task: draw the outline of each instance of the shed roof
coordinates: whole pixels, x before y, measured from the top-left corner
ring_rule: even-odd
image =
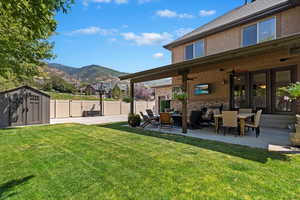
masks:
[[[169,49],[190,41],[202,38],[215,33],[223,31],[238,25],[244,24],[257,19],[268,16],[287,9],[299,4],[299,0],[257,0],[253,2],[246,4],[235,9],[227,13],[204,25],[187,34],[172,42],[164,46],[165,48]]]
[[[12,92],[22,89],[28,89],[40,94],[41,94],[50,98],[50,94],[49,96],[48,94],[41,91],[32,87],[25,85],[23,86],[22,86],[8,90],[7,90],[0,92],[0,94],[3,94]]]

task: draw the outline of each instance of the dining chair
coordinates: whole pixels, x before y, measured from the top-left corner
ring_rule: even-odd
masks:
[[[240,114],[250,114],[254,111],[250,108],[240,108],[239,111]]]
[[[221,113],[220,109],[214,109],[212,110],[213,116],[218,115],[222,114]],[[213,119],[211,123],[209,124],[212,126],[216,126],[215,120],[214,116]],[[220,122],[217,123],[221,126]]]
[[[224,135],[226,135],[226,133],[227,129],[231,130],[233,128],[237,128],[239,127],[238,122],[238,112],[236,111],[223,111],[222,115],[223,115],[222,119],[223,123],[222,126],[224,129]],[[238,130],[239,132],[239,129]]]
[[[170,128],[174,127],[173,126],[171,115],[170,113],[160,113],[160,128],[166,127]]]
[[[255,128],[256,133],[256,137],[259,137],[260,133],[260,123],[262,112],[262,110],[259,110],[256,114],[254,119],[254,123],[246,123],[245,127],[250,128],[252,128],[253,131]]]

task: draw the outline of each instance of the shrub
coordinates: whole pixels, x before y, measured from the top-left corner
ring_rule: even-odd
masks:
[[[293,84],[292,84],[286,87],[280,88],[281,91],[284,92],[290,96],[290,98],[293,98],[291,99],[296,100],[300,98],[300,82],[298,82]]]
[[[128,119],[128,124],[132,127],[136,127],[140,126],[141,122],[141,119],[139,115],[135,114],[129,114]]]
[[[132,99],[129,97],[124,97],[122,100],[123,102],[128,103],[132,102]]]

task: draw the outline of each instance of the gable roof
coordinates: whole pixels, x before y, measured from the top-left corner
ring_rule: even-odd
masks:
[[[246,4],[235,9],[225,14],[206,24],[183,36],[176,40],[171,43],[164,46],[165,48],[170,49],[187,42],[205,37],[212,34],[226,30],[230,28],[256,20],[279,12],[295,6],[299,4],[299,0],[257,0],[253,2]]]
[[[50,95],[39,90],[29,86],[25,85],[23,86],[22,86],[8,90],[7,90],[0,92],[0,94],[4,94],[16,91],[22,89],[28,89],[40,94],[50,98]]]

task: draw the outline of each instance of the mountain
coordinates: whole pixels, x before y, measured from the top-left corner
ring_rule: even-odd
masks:
[[[62,77],[67,81],[69,82],[73,82],[72,79],[79,80],[80,82],[93,83],[99,81],[107,81],[118,80],[119,75],[124,75],[127,73],[122,72],[98,65],[90,65],[79,68],[72,67],[64,65],[54,63],[50,63],[49,65],[48,63],[48,71],[52,72]]]
[[[122,75],[126,75],[128,73],[121,72],[105,67],[97,65],[90,65],[79,68],[64,65],[55,63],[50,63],[46,69],[45,71],[53,75],[58,76],[62,78],[66,81],[70,83],[75,84],[77,85],[79,82],[90,83],[94,83],[98,81],[111,82],[118,82],[119,78],[118,77]],[[147,82],[141,83],[143,85],[147,87],[151,87],[161,85],[167,85],[172,83],[171,79],[170,78],[168,79],[164,79]],[[122,81],[122,83],[124,83],[128,84],[128,81]]]
[[[75,84],[79,82],[77,79],[77,78],[74,77],[70,74],[63,70],[59,69],[59,67],[56,67],[46,66],[44,69],[45,72],[52,76],[58,76],[62,78],[66,81],[70,83]],[[67,70],[68,69],[67,65],[66,67],[65,65],[64,68],[65,66]],[[63,65],[61,65],[62,67],[63,67]],[[58,63],[57,65],[59,65]],[[70,68],[71,70],[71,67]]]

